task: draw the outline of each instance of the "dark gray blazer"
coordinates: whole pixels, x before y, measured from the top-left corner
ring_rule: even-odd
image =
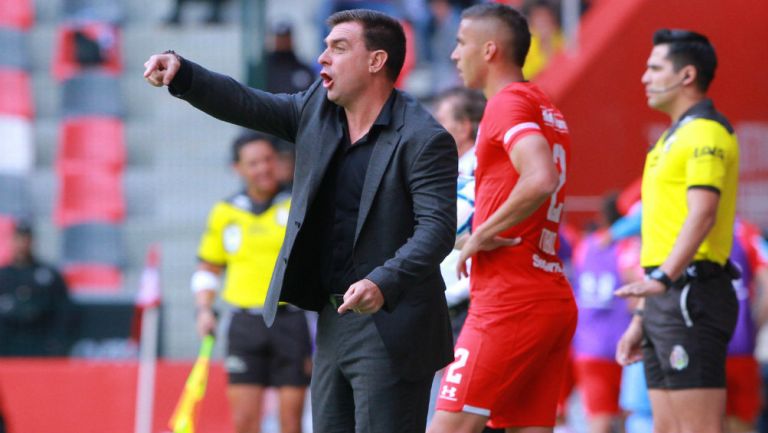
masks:
[[[453,360],[451,332],[439,264],[452,248],[455,239],[457,156],[454,140],[427,112],[418,102],[404,93],[396,91],[390,125],[381,130],[370,159],[362,193],[353,249],[353,265],[359,279],[367,278],[379,286],[385,298],[384,308],[372,316],[397,370],[406,378],[422,378]],[[338,106],[327,100],[325,90],[317,80],[306,92],[295,94],[273,94],[249,88],[228,77],[214,73],[188,61],[192,72],[192,85],[188,91],[178,96],[205,112],[219,119],[272,134],[296,144],[296,167],[289,221],[284,241],[272,278],[265,305],[265,321],[272,323],[278,301],[286,301],[305,309],[319,311],[328,303],[328,295],[319,287],[319,258],[331,251],[319,251],[319,233],[331,229],[323,224],[313,203],[326,170],[343,133],[338,118]]]

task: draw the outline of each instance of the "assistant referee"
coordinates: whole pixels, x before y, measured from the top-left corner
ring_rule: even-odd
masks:
[[[643,359],[654,417],[654,429],[658,432],[722,433],[726,399],[725,380],[725,363],[727,346],[734,329],[738,311],[737,301],[731,281],[737,274],[728,261],[732,243],[738,178],[738,143],[732,127],[726,118],[718,112],[706,94],[715,72],[717,61],[714,49],[705,36],[690,31],[661,29],[654,34],[653,47],[642,79],[649,106],[668,115],[673,123],[650,150],[645,163],[642,187],[643,209],[641,263],[646,270],[647,280],[624,286],[617,291],[618,296],[645,296],[632,322],[618,344],[616,358],[622,365]]]
[[[215,205],[210,213],[207,227],[198,250],[199,266],[192,278],[191,288],[195,294],[197,329],[202,337],[217,328],[212,308],[222,274],[227,271],[222,297],[230,310],[231,318],[227,330],[227,352],[225,364],[229,379],[228,393],[237,433],[260,433],[264,387],[277,387],[280,402],[279,417],[282,432],[300,432],[304,400],[311,373],[311,346],[307,322],[303,312],[287,305],[280,305],[273,327],[267,329],[261,314],[272,272],[283,241],[290,204],[290,194],[280,191],[276,174],[277,151],[272,137],[257,132],[248,132],[237,138],[232,147],[232,167],[245,184],[244,190]]]

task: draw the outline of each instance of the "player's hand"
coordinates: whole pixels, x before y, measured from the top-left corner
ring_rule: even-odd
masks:
[[[620,365],[625,366],[642,360],[642,351],[641,346],[643,335],[642,327],[640,319],[634,318],[624,333],[617,344],[615,358]]]
[[[215,314],[213,310],[209,308],[202,308],[197,311],[196,318],[196,327],[198,334],[201,338],[209,335],[214,334],[217,326],[217,319]]]
[[[374,283],[366,278],[351,285],[343,296],[344,302],[337,310],[340,315],[349,310],[359,314],[372,314],[380,310],[384,303],[384,297],[379,287]]]
[[[469,269],[466,262],[479,251],[490,251],[498,248],[516,246],[522,242],[522,237],[510,238],[505,238],[498,236],[491,237],[483,240],[476,231],[467,239],[462,248],[458,260],[456,269],[458,278],[469,277]]]
[[[156,87],[165,86],[169,85],[173,80],[181,65],[180,61],[176,54],[170,53],[152,55],[144,65],[145,70],[143,75],[147,82]]]
[[[614,292],[615,295],[621,297],[643,297],[656,295],[664,293],[667,290],[664,284],[656,280],[643,280],[624,285]]]

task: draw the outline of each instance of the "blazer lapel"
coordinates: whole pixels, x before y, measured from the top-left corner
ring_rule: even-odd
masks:
[[[318,140],[315,147],[316,153],[314,157],[316,159],[312,164],[312,168],[310,174],[310,179],[308,185],[307,204],[312,203],[334,154],[340,142],[343,138],[343,133],[341,126],[338,122],[334,122],[336,128],[330,128],[331,132],[318,134]]]
[[[363,225],[367,217],[380,184],[387,167],[400,139],[400,135],[395,131],[390,130],[388,131],[382,131],[373,149],[367,169],[362,191],[354,241],[356,243]]]
[[[391,159],[401,139],[401,134],[398,132],[403,128],[405,121],[404,117],[405,113],[404,99],[396,89],[397,94],[392,109],[391,128],[386,128],[380,133],[371,155],[367,169],[360,202],[353,246],[357,243],[361,230],[370,210],[377,191]]]

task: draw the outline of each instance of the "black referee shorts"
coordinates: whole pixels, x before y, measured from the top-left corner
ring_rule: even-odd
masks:
[[[698,262],[698,273],[695,267],[690,268],[684,281],[674,285],[663,294],[646,298],[645,311],[643,322],[644,337],[643,346],[643,357],[648,389],[655,389],[725,388],[725,367],[728,344],[735,328],[738,312],[738,303],[732,284],[732,275],[722,267],[712,262]]]
[[[250,384],[268,387],[295,386],[308,386],[311,374],[311,342],[305,314],[301,311],[280,307],[271,328],[267,328],[261,315],[239,310],[234,312],[227,332],[228,336],[227,354],[225,364],[230,384]]]

